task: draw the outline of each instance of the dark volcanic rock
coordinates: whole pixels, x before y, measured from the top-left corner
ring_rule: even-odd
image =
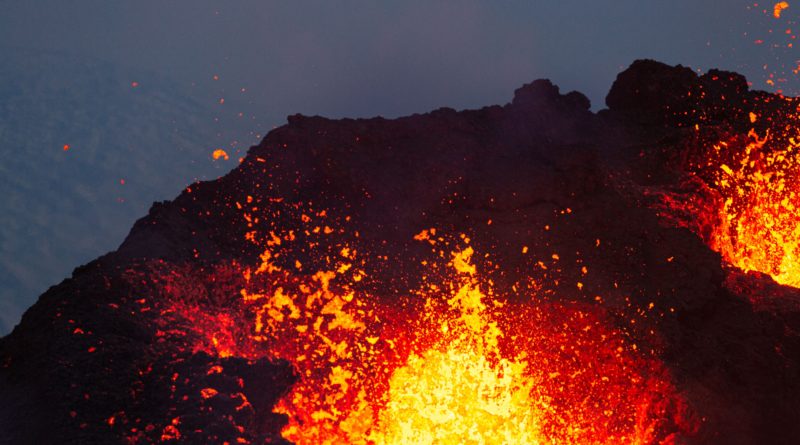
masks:
[[[693,231],[667,224],[649,199],[654,191],[671,191],[688,201],[697,190],[682,188],[682,159],[705,148],[690,125],[700,120],[717,132],[739,130],[747,113],[742,104],[754,104],[764,93],[750,92],[742,76],[716,71],[698,77],[690,69],[639,60],[619,76],[607,98],[609,110],[591,114],[587,97],[575,92],[564,95],[550,81],[538,80],[517,90],[511,104],[459,112],[447,109],[396,119],[331,120],[319,117],[290,116],[288,124],[271,132],[234,171],[216,181],[193,184],[172,202],[155,204],[148,215],[137,222],[119,249],[79,269],[67,280],[45,293],[13,332],[0,343],[0,443],[147,443],[164,438],[183,443],[235,442],[239,437],[258,444],[279,437],[281,419],[271,413],[272,405],[295,380],[288,365],[260,359],[215,356],[193,349],[192,317],[172,310],[174,304],[189,304],[213,314],[239,296],[235,278],[207,277],[223,263],[256,264],[260,250],[244,236],[250,225],[235,204],[249,197],[270,207],[272,226],[291,228],[292,202],[312,203],[360,234],[347,242],[389,262],[366,262],[363,288],[391,297],[415,287],[423,274],[419,260],[428,251],[412,239],[421,229],[435,227],[443,233],[468,234],[476,251],[491,255],[476,264],[502,294],[540,282],[537,293],[547,300],[603,305],[642,349],[650,349],[666,365],[692,409],[666,422],[660,444],[792,444],[800,434],[800,295],[797,290],[776,285],[766,276],[742,275],[723,268],[720,258]],[[317,270],[341,240],[335,236],[274,260],[280,265]],[[630,324],[631,317],[652,303],[659,315],[646,323]],[[205,387],[216,389],[215,397],[197,398]],[[314,235],[298,233],[301,245]],[[247,399],[247,410],[236,409]]]

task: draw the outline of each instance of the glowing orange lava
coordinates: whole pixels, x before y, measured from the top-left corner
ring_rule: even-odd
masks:
[[[213,151],[212,156],[214,160],[224,159],[225,160],[229,160],[229,156],[225,150],[221,149],[217,149]]]
[[[253,288],[258,272],[247,271],[251,287],[241,292],[255,312],[254,334],[274,356],[291,361],[301,379],[275,408],[290,417],[283,437],[297,444],[437,444],[441,443],[522,444],[623,444],[650,443],[655,433],[655,418],[665,415],[662,400],[672,393],[666,374],[656,363],[638,355],[621,333],[613,330],[592,309],[511,303],[483,286],[471,261],[472,247],[453,252],[448,263],[453,272],[443,279],[428,279],[429,286],[392,305],[376,297],[354,293],[346,283],[338,282],[351,270],[354,253],[346,249],[335,271],[315,272],[310,282],[281,285],[270,290]],[[278,273],[278,267],[269,262],[271,255],[265,254],[260,274]]]
[[[758,271],[769,275],[782,284],[800,287],[800,227],[797,223],[797,213],[800,208],[800,142],[795,136],[774,138],[768,129],[761,136],[753,130],[744,138],[736,138],[715,145],[710,163],[718,163],[713,186],[722,195],[719,223],[710,240],[711,246],[722,254],[725,260],[745,271]]]
[[[388,384],[388,391],[383,398],[384,404],[377,417],[369,420],[364,438],[353,437],[351,443],[400,444],[453,443],[510,444],[540,443],[541,435],[537,414],[531,394],[534,384],[533,379],[525,372],[527,364],[523,359],[511,360],[501,357],[498,347],[498,337],[502,335],[496,324],[485,318],[484,296],[471,280],[464,280],[463,286],[446,302],[460,317],[441,320],[439,330],[444,339],[420,354],[411,353],[403,366],[392,371]],[[473,249],[468,248],[453,256],[453,266],[461,273],[469,276],[475,273],[469,261]]]
[[[780,18],[782,13],[785,9],[789,8],[789,3],[785,1],[781,1],[783,2],[778,2],[774,4],[773,10],[773,14],[775,18]]]
[[[291,254],[327,238],[340,240],[345,231],[329,227],[326,211],[315,212],[278,201],[297,215],[295,230],[246,233],[247,240],[262,249],[258,261],[247,266],[235,262],[202,271],[174,269],[148,275],[160,277],[173,305],[169,310],[184,321],[165,323],[163,337],[179,326],[193,330],[194,352],[202,351],[221,357],[268,358],[288,361],[294,368],[298,380],[273,409],[289,417],[281,435],[295,444],[606,444],[652,444],[694,426],[676,417],[676,408],[685,406],[654,351],[640,349],[601,306],[586,303],[545,301],[525,290],[509,296],[495,293],[492,282],[482,279],[473,257],[477,258],[467,236],[452,240],[430,228],[413,237],[431,248],[430,256],[420,262],[427,272],[418,288],[408,289],[406,295],[377,295],[359,286],[372,278],[365,271],[369,257],[350,245],[337,244],[313,269]],[[251,228],[258,224],[261,204],[250,196],[236,205]],[[214,400],[216,387],[202,389],[201,398]],[[202,306],[204,301],[225,300],[224,306]],[[214,286],[197,285],[204,277],[213,277]]]

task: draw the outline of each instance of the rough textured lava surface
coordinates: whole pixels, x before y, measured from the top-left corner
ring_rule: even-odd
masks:
[[[638,60],[618,76],[607,97],[607,109],[594,113],[582,93],[564,93],[545,79],[518,88],[510,104],[463,111],[444,109],[396,119],[332,119],[294,115],[251,150],[236,169],[218,180],[191,184],[173,201],[154,204],[117,250],[76,269],[72,276],[43,294],[10,335],[0,339],[0,444],[284,443],[419,444],[796,444],[800,435],[800,290],[800,100],[753,91],[741,75],[713,70],[701,76],[684,67]]]

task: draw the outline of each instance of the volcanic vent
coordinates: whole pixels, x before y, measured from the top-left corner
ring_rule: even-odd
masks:
[[[581,93],[562,94],[549,81],[539,80],[518,89],[511,104],[461,112],[447,109],[396,119],[335,120],[292,115],[287,125],[271,132],[232,172],[216,181],[189,185],[173,202],[155,204],[117,250],[75,270],[72,277],[47,291],[0,346],[0,443],[78,443],[517,444],[791,444],[800,436],[800,311],[797,203],[797,101],[750,90],[741,75],[716,71],[700,76],[685,68],[639,60],[619,76],[607,98],[608,109],[594,114]]]

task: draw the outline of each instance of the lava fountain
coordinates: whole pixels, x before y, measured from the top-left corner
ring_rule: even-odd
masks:
[[[797,212],[800,207],[800,135],[795,124],[799,116],[792,98],[781,98],[779,105],[796,111],[788,114],[771,111],[761,111],[769,117],[759,119],[759,115],[751,110],[748,114],[749,131],[739,134],[734,130],[709,129],[709,132],[721,132],[726,136],[711,142],[706,141],[707,136],[701,136],[699,144],[703,146],[697,156],[691,158],[686,168],[695,180],[710,192],[714,204],[690,217],[710,226],[710,231],[699,230],[710,247],[720,253],[726,262],[746,272],[754,271],[769,275],[778,283],[800,288],[800,227],[797,223]],[[754,110],[775,106],[767,102],[754,104]]]
[[[748,134],[746,142],[721,143],[714,146],[714,150],[723,154],[729,150],[734,150],[731,165],[721,163],[714,183],[724,198],[721,210],[721,224],[711,240],[712,247],[719,251],[727,261],[745,271],[758,271],[771,276],[779,283],[800,288],[800,227],[797,223],[797,211],[800,205],[800,184],[797,173],[800,166],[800,143],[793,137],[788,138],[784,146],[768,145],[771,136],[768,130],[762,137],[752,131]]]
[[[266,357],[291,362],[299,380],[274,408],[289,418],[281,435],[296,444],[655,444],[676,428],[675,409],[686,406],[674,390],[669,374],[652,354],[638,350],[636,343],[624,332],[614,327],[610,316],[599,307],[578,303],[554,303],[529,295],[497,295],[472,262],[475,254],[467,235],[448,243],[431,228],[414,237],[433,246],[440,264],[423,263],[429,272],[423,286],[396,300],[356,290],[364,275],[356,250],[343,245],[328,269],[309,273],[286,272],[273,261],[281,248],[297,240],[294,232],[281,236],[269,233],[259,265],[242,270],[241,308],[192,323],[202,341],[195,347],[221,356]],[[316,234],[334,233],[338,230],[321,228]],[[183,313],[201,314],[209,311],[184,310]],[[250,327],[241,328],[241,320],[250,320]]]

